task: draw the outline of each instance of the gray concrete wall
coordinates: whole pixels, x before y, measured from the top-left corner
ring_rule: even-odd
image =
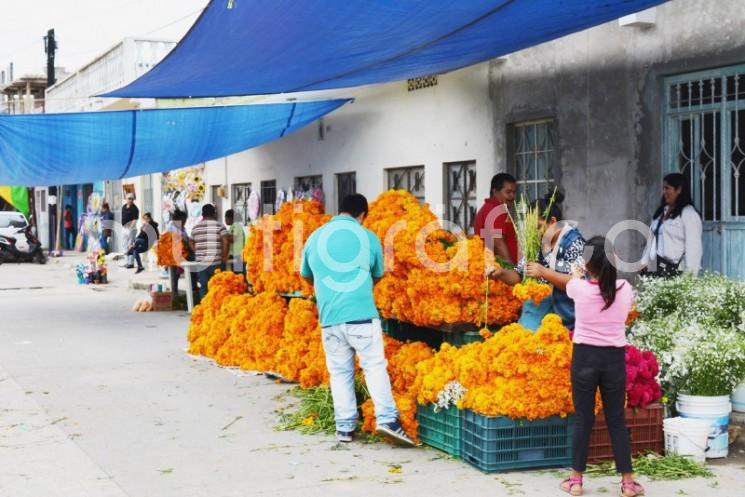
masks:
[[[495,109],[495,144],[498,160],[497,169],[507,168],[507,130],[510,123],[539,118],[555,118],[557,133],[557,177],[566,193],[565,212],[568,218],[577,220],[586,237],[606,233],[611,226],[622,219],[637,219],[648,222],[658,201],[662,174],[662,140],[661,136],[663,77],[745,62],[745,0],[674,0],[656,8],[656,24],[650,28],[623,27],[616,21],[513,54],[505,61],[492,61],[490,69],[490,93]],[[619,251],[625,256],[637,255],[642,249],[642,238],[628,235],[620,239]]]

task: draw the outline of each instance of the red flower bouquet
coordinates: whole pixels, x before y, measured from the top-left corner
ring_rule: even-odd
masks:
[[[660,385],[657,380],[657,376],[659,372],[659,366],[656,357],[652,352],[646,351],[641,351],[632,345],[628,345],[625,352],[626,370],[626,381],[627,407],[644,407],[660,399],[662,394]]]

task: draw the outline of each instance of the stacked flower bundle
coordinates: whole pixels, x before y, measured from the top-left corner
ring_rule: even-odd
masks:
[[[516,203],[517,217],[513,220],[520,249],[525,262],[538,262],[541,248],[541,234],[538,221],[539,217],[538,207],[529,205],[527,199],[524,197]],[[522,282],[513,287],[513,295],[522,301],[531,300],[536,307],[540,302],[551,294],[552,288],[547,284],[526,276]]]
[[[228,297],[245,293],[246,285],[244,278],[231,272],[218,272],[209,280],[208,293],[194,309],[191,316],[191,321],[188,333],[189,353],[212,356],[207,351],[207,338],[214,323],[218,320],[223,305]]]
[[[303,246],[310,234],[330,219],[324,212],[322,204],[314,200],[300,200],[283,204],[277,214],[264,216],[256,223],[251,226],[243,253],[243,257],[247,266],[247,275],[256,292],[270,291],[280,293],[301,291],[304,295],[311,295],[314,290],[299,276],[299,267]]]
[[[502,325],[515,321],[519,315],[520,302],[512,296],[510,287],[500,282],[490,281],[486,284],[483,276],[487,265],[495,264],[493,254],[486,250],[480,238],[458,240],[451,234],[444,230],[426,204],[421,206],[414,196],[404,191],[388,191],[380,195],[370,206],[370,214],[364,224],[381,239],[385,250],[388,245],[393,247],[392,254],[386,254],[387,273],[375,288],[376,303],[384,318],[392,317],[422,326],[436,326],[445,323],[483,323],[487,310],[489,323]],[[485,308],[487,293],[489,303]]]
[[[186,242],[179,233],[165,232],[160,237],[156,245],[156,253],[159,266],[178,266],[186,259],[188,252]]]
[[[275,357],[276,367],[276,372],[289,380],[298,382],[302,388],[314,387],[328,382],[329,376],[325,361],[325,356],[321,341],[321,332],[316,304],[310,300],[295,298],[290,301],[284,323],[283,342]]]
[[[271,292],[262,292],[253,297],[248,296],[241,301],[229,301],[226,305],[225,313],[228,317],[226,323],[229,327],[229,335],[217,352],[215,359],[222,365],[238,366],[242,369],[260,371],[274,371],[276,367],[275,357],[283,345],[283,335],[285,315],[287,311],[287,306],[284,299]],[[235,303],[238,308],[234,310],[227,308],[227,304]]]
[[[659,372],[659,368],[657,360],[654,354],[648,351],[641,351],[632,345],[626,347],[625,355],[626,361],[626,381],[627,407],[644,407],[660,399],[662,394],[660,385],[657,380],[657,376]]]
[[[399,411],[401,425],[409,436],[413,439],[417,439],[418,424],[416,418],[417,392],[416,387],[417,365],[421,362],[432,358],[434,354],[431,348],[423,342],[402,343],[385,335],[385,350],[388,363],[388,371],[395,402]],[[361,406],[363,418],[362,430],[373,433],[375,429],[375,422],[374,407],[371,399],[367,399]]]
[[[549,314],[544,319],[538,331],[534,334],[518,324],[512,324],[505,327],[484,342],[470,344],[457,349],[446,344],[431,359],[420,362],[417,367],[418,373],[414,388],[418,389],[418,401],[423,404],[435,403],[442,407],[442,392],[450,385],[450,390],[462,392],[462,398],[450,398],[458,407],[470,409],[480,414],[493,416],[502,415],[517,418],[537,419],[555,415],[564,416],[574,411],[571,397],[570,370],[572,345],[568,332],[557,315]]]

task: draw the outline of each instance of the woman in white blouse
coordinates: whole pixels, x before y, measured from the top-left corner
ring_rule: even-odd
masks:
[[[652,233],[645,250],[642,262],[649,270],[660,276],[671,276],[683,271],[698,275],[701,265],[703,252],[702,241],[702,220],[692,201],[689,179],[679,173],[672,173],[663,178],[663,194],[661,203],[654,215],[650,226]]]

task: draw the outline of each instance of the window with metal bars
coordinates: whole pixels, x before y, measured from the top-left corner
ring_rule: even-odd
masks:
[[[741,66],[713,70],[692,75],[670,78],[666,87],[667,115],[666,148],[667,170],[677,170],[689,178],[695,203],[700,210],[703,220],[717,222],[727,218],[745,218],[745,67]]]
[[[554,148],[555,139],[554,121],[550,119],[515,123],[509,126],[509,152],[508,162],[511,171],[517,180],[518,192],[518,197],[524,195],[531,201],[542,197],[551,192],[555,185],[554,168],[555,157]]]
[[[237,216],[236,221],[240,223],[246,223],[250,220],[248,214],[248,200],[252,190],[252,184],[249,183],[232,184],[232,204],[234,212]]]
[[[444,163],[445,184],[446,190],[445,200],[446,206],[445,219],[460,226],[466,234],[473,235],[473,223],[477,210],[476,185],[476,161]]]
[[[323,202],[323,186],[322,175],[311,175],[309,176],[305,176],[295,177],[294,184],[294,198],[301,198],[305,199],[318,198]]]
[[[260,181],[262,209],[262,214],[275,214],[276,190],[276,180]]]
[[[356,172],[351,172],[349,173],[341,173],[336,175],[337,187],[337,211],[340,211],[343,199],[348,195],[356,193]]]
[[[425,197],[425,185],[424,181],[425,175],[425,169],[423,165],[418,166],[414,166],[386,169],[386,179],[387,189],[401,190],[405,190],[414,195],[420,203],[424,203]]]

